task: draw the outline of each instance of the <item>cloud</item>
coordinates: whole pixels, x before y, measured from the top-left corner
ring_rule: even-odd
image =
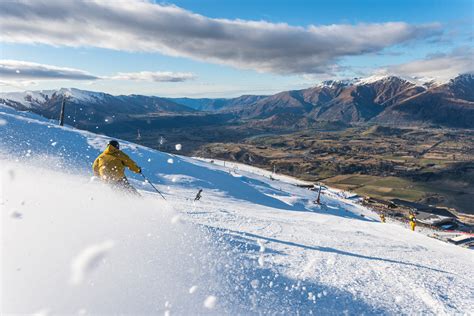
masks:
[[[57,79],[68,80],[93,80],[98,79],[98,77],[81,70],[70,68],[60,67],[49,65],[30,62],[13,60],[0,60],[0,76],[2,79],[23,81],[34,80],[53,80]]]
[[[137,81],[160,82],[182,82],[196,78],[194,74],[190,73],[174,72],[165,71],[161,72],[141,71],[141,72],[120,73],[110,76],[97,76],[82,70],[72,68],[60,67],[44,64],[14,60],[0,60],[0,86],[24,87],[36,85],[38,81],[53,80],[86,80],[90,81],[101,80],[126,80]]]
[[[182,82],[194,79],[197,77],[192,73],[168,72],[160,72],[140,71],[142,72],[120,73],[120,71],[117,75],[108,77],[103,77],[103,79],[122,80],[144,81],[153,82]]]
[[[384,48],[418,39],[432,38],[441,34],[439,24],[415,25],[399,22],[350,25],[336,25],[297,27],[282,23],[271,23],[263,21],[234,20],[209,18],[174,6],[154,4],[143,0],[122,0],[118,3],[113,1],[84,0],[70,1],[38,0],[36,1],[0,1],[0,40],[5,42],[28,43],[39,43],[60,46],[89,46],[128,51],[158,52],[166,55],[184,57],[207,62],[232,66],[237,68],[285,74],[324,73],[333,66],[341,57],[378,52]]]
[[[453,78],[462,73],[474,73],[474,61],[472,56],[474,56],[474,49],[471,47],[460,47],[449,53],[441,53],[428,55],[425,59],[416,60],[401,64],[388,66],[377,71],[380,73],[386,73],[413,78],[428,79],[434,79],[442,81],[446,81]]]

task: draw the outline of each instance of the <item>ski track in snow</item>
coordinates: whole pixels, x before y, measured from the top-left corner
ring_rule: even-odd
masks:
[[[124,151],[137,161],[151,181],[168,198],[165,203],[136,175],[128,174],[131,181],[146,196],[142,202],[129,202],[122,197],[115,203],[100,195],[74,204],[70,220],[60,212],[45,209],[46,200],[32,190],[20,194],[8,185],[1,192],[3,250],[9,255],[2,266],[2,272],[8,278],[2,281],[2,288],[9,287],[12,291],[2,291],[3,311],[31,313],[40,310],[97,313],[116,311],[134,313],[257,314],[458,314],[474,312],[474,259],[472,251],[444,243],[408,229],[399,223],[380,223],[376,214],[343,197],[342,191],[326,189],[321,192],[322,207],[312,203],[318,193],[294,186],[302,181],[274,174],[275,181],[270,179],[270,172],[238,164],[205,161],[163,153],[123,141]],[[79,186],[69,185],[65,195],[87,191],[91,163],[107,142],[107,137],[57,126],[42,117],[0,106],[0,158],[2,162],[2,182],[32,187],[27,172],[16,168],[27,166],[35,173],[56,179],[48,170],[55,169],[72,176]],[[57,271],[50,280],[39,280],[43,272],[28,260],[40,260],[45,271]],[[50,288],[36,298],[24,295],[25,289]],[[71,250],[61,250],[59,241],[50,239],[62,235]],[[109,289],[110,298],[100,303],[93,297]],[[193,201],[199,187],[204,190],[200,201]],[[23,239],[35,231],[34,242]],[[22,253],[17,243],[29,249],[29,253]],[[137,203],[145,208],[138,211],[132,207]],[[105,210],[111,204],[120,211]],[[37,229],[41,222],[48,229]],[[192,236],[182,240],[182,234]],[[186,253],[194,259],[186,260]],[[119,289],[127,289],[126,296]],[[155,214],[157,207],[164,210]]]

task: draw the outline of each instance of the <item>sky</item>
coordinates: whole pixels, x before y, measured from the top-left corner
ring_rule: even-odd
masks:
[[[410,1],[338,0],[329,1],[275,0],[270,1],[246,0],[179,0],[166,2],[138,0],[95,1],[87,0],[48,0],[18,1],[2,0],[0,4],[0,92],[53,89],[71,87],[114,94],[139,94],[172,97],[233,97],[245,94],[270,94],[286,90],[308,88],[324,80],[345,79],[375,75],[397,75],[409,79],[446,81],[461,73],[474,72],[474,0],[414,0]]]

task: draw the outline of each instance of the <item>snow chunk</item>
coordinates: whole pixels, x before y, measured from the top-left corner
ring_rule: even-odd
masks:
[[[175,147],[176,150],[179,151],[182,149],[182,145],[180,144],[176,144]]]
[[[158,174],[162,177],[168,179],[172,182],[174,183],[189,184],[195,182],[199,182],[199,179],[196,178],[191,176],[180,174]]]
[[[203,304],[205,308],[212,309],[214,309],[217,302],[217,297],[212,295],[209,295],[205,300]]]
[[[10,217],[14,218],[15,219],[22,219],[23,215],[23,214],[15,210],[10,213]]]
[[[255,279],[250,282],[251,286],[255,289],[259,287],[260,283],[260,281],[256,279]]]
[[[0,126],[3,126],[7,124],[7,121],[3,119],[0,119]]]
[[[177,215],[173,216],[171,220],[172,225],[173,224],[177,224],[181,222],[181,217],[178,213]]]
[[[172,164],[174,163],[174,160],[171,158],[170,157],[167,161],[167,163]]]
[[[71,266],[71,278],[70,282],[74,285],[78,285],[83,282],[87,274],[88,274],[98,267],[100,263],[105,257],[109,251],[114,245],[114,241],[109,240],[102,243],[97,244],[87,247],[80,252],[74,259]]]
[[[197,291],[198,287],[198,286],[195,285],[193,286],[189,289],[189,293],[192,294],[193,294]]]

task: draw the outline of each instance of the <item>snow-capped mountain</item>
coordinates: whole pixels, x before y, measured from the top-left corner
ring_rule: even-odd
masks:
[[[416,124],[416,122],[428,122],[432,124],[454,127],[474,128],[474,76],[471,74],[465,74],[456,77],[445,84],[432,86],[418,94],[400,100],[376,116],[372,121],[388,124]]]
[[[401,125],[431,125],[436,124],[453,127],[474,128],[474,122],[474,81],[471,75],[461,75],[447,83],[443,84],[433,82],[421,83],[394,76],[374,76],[366,78],[357,78],[347,81],[327,81],[312,88],[282,92],[233,111],[240,118],[261,120],[261,124],[309,127],[315,121],[339,121],[347,123],[361,123],[372,122]]]
[[[70,100],[76,102],[93,103],[91,104],[104,102],[106,98],[111,95],[99,92],[86,91],[73,88],[62,88],[58,90],[42,90],[36,91],[14,92],[0,94],[0,96],[4,102],[10,101],[29,109],[37,107],[42,107],[53,100],[57,99],[62,100],[63,96]]]
[[[452,79],[448,82],[446,86],[450,91],[453,95],[454,98],[474,102],[474,74],[464,74]]]
[[[358,78],[348,81],[327,81],[312,88],[301,90],[287,91],[268,97],[242,109],[239,114],[247,118],[253,118],[266,119],[272,117],[281,117],[287,120],[289,116],[293,118],[290,124],[300,123],[302,119],[351,122],[364,122],[368,121],[380,113],[391,104],[424,91],[425,89],[413,83],[394,76],[384,76],[380,77]]]
[[[29,91],[18,93],[0,93],[0,102],[20,110],[28,110],[49,118],[58,118],[63,95],[67,97],[67,112],[66,123],[89,130],[101,125],[110,125],[111,121],[126,122],[164,114],[185,115],[198,111],[204,111],[200,118],[217,113],[224,115],[219,117],[219,123],[225,124],[225,120],[237,121],[241,120],[267,128],[310,127],[317,121],[336,121],[346,123],[373,123],[393,125],[436,125],[465,128],[474,128],[474,74],[463,74],[445,83],[432,81],[413,80],[390,75],[356,78],[349,80],[328,80],[308,89],[287,91],[268,96],[245,95],[237,98],[221,99],[162,98],[137,95],[121,96],[113,96],[105,93],[85,91],[76,89],[65,89],[45,91]],[[216,121],[216,117],[211,117],[209,121]]]
[[[306,315],[379,314],[388,315],[411,314],[472,314],[474,284],[472,251],[427,237],[433,232],[424,230],[413,232],[398,222],[381,223],[376,214],[360,205],[341,191],[325,188],[321,195],[322,205],[313,204],[317,192],[295,186],[298,180],[243,165],[205,161],[164,153],[123,141],[122,147],[142,168],[145,175],[166,196],[166,202],[137,174],[126,175],[145,197],[140,199],[124,196],[97,182],[90,182],[92,162],[108,141],[107,137],[53,124],[41,116],[0,105],[0,173],[2,177],[0,195],[2,223],[2,268],[1,314],[101,314],[256,315],[267,314]],[[198,189],[203,189],[202,199],[193,201]]]
[[[442,82],[436,79],[432,78],[412,78],[392,75],[386,74],[381,75],[373,75],[365,77],[357,77],[350,79],[343,79],[329,80],[323,81],[315,86],[321,86],[331,87],[337,85],[353,86],[354,85],[366,85],[378,82],[397,80],[401,80],[417,85],[424,86],[433,84],[440,85],[448,82]]]
[[[65,99],[67,107],[66,112],[66,123],[78,126],[86,125],[102,124],[106,120],[116,119],[119,120],[130,115],[148,115],[160,113],[187,113],[195,111],[185,105],[178,104],[164,98],[150,96],[134,95],[127,95],[115,96],[105,93],[88,91],[72,88],[62,88],[57,90],[30,91],[6,93],[0,93],[0,102],[19,110],[28,110],[48,118],[58,118],[62,101]]]

